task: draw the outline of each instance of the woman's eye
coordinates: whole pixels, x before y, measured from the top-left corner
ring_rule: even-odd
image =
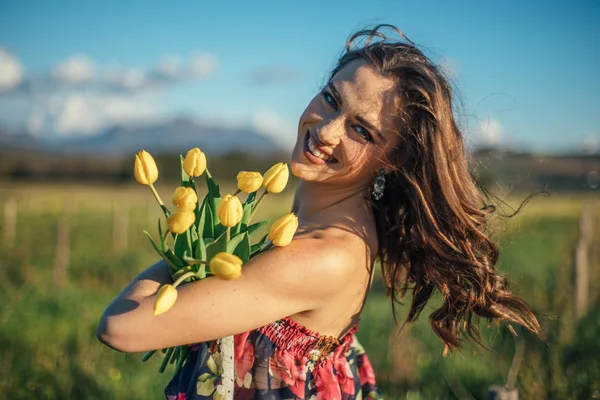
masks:
[[[371,135],[366,129],[359,125],[353,125],[353,128],[357,133],[360,137],[369,142],[373,142],[372,136]]]
[[[328,105],[333,109],[337,111],[338,107],[337,101],[335,99],[331,94],[326,91],[323,91],[322,94],[323,98]]]

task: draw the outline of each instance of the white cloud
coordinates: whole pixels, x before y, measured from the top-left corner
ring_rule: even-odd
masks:
[[[216,57],[212,55],[208,54],[201,54],[193,58],[190,65],[191,69],[192,75],[196,77],[203,77],[208,75],[214,72],[218,65],[218,61]]]
[[[58,64],[54,70],[54,77],[65,82],[73,84],[78,84],[90,81],[94,78],[94,65],[88,56],[84,54],[77,54],[79,55],[74,55]]]
[[[155,119],[159,113],[157,103],[153,97],[141,96],[113,96],[104,97],[99,99],[100,110],[105,123],[109,125],[116,124],[125,124],[145,121]]]
[[[136,89],[142,86],[146,81],[146,75],[144,71],[138,68],[132,68],[125,70],[122,76],[121,83],[125,88],[130,89]]]
[[[97,131],[100,127],[99,117],[96,112],[97,110],[89,99],[82,94],[76,93],[68,96],[57,115],[55,123],[55,128],[57,132],[61,134],[82,133],[91,133]]]
[[[292,148],[296,140],[296,126],[280,117],[277,113],[272,110],[264,110],[253,116],[252,125],[254,129],[272,139],[277,143],[287,148]]]
[[[182,64],[181,60],[177,57],[172,55],[163,56],[158,65],[157,69],[159,73],[165,76],[172,77],[177,77],[181,72],[182,68]]]
[[[95,134],[112,125],[119,124],[124,125],[141,122],[152,122],[164,117],[166,108],[160,106],[166,92],[177,84],[205,78],[218,68],[218,60],[214,55],[203,53],[182,60],[174,56],[164,56],[158,63],[141,68],[123,66],[118,63],[95,64],[87,54],[75,54],[61,61],[51,68],[35,76],[25,75],[21,62],[16,56],[0,48],[0,103],[5,100],[9,107],[0,108],[0,120],[7,126],[15,126],[20,130],[26,130],[33,134],[54,135]],[[15,104],[21,98],[18,112],[14,112]]]
[[[499,144],[502,140],[504,135],[503,127],[499,121],[490,116],[487,116],[479,121],[477,129],[478,137],[479,140],[488,145],[495,145]]]
[[[0,48],[0,92],[11,89],[20,83],[23,77],[23,68],[21,62],[17,57],[5,50]]]
[[[118,124],[126,125],[128,124],[156,119],[159,115],[158,107],[154,98],[145,98],[140,96],[124,95],[92,95],[80,93],[72,93],[64,98],[54,119],[54,130],[61,135],[84,134],[93,134],[104,128]]]

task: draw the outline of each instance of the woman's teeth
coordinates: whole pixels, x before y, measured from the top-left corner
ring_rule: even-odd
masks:
[[[327,155],[318,150],[315,146],[312,140],[312,138],[309,134],[308,141],[308,146],[311,153],[316,157],[328,162],[335,162],[336,160],[327,157]]]

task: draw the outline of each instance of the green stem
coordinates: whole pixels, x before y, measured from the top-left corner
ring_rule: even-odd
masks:
[[[188,272],[179,277],[173,284],[173,288],[174,286],[175,288],[180,284],[186,279],[188,278],[197,275],[193,272]]]
[[[189,350],[189,346],[182,346],[181,353],[180,351],[180,356],[178,360],[176,365],[175,372],[176,374],[182,367],[184,362],[187,357]]]
[[[183,261],[190,265],[196,265],[201,264],[205,265],[209,263],[208,262],[203,260],[197,259],[190,257],[184,256],[183,259]]]
[[[228,244],[230,240],[230,231],[231,229],[228,225],[226,232],[226,243]]]
[[[252,210],[252,212],[248,221],[248,226],[250,223],[250,222],[255,214],[258,207],[258,206],[262,200],[262,199],[269,193],[265,190],[260,197],[257,202],[254,206]]]
[[[155,198],[162,209],[166,217],[167,217],[171,214],[170,212],[164,204],[161,199],[153,184],[149,184],[148,186],[149,186]]]
[[[159,373],[163,373],[173,353],[174,349],[175,348],[169,348],[166,353],[159,368]]]
[[[148,361],[154,354],[156,351],[157,350],[152,350],[147,352],[142,356],[141,361],[144,362]]]
[[[238,189],[237,190],[234,194],[233,196],[237,196],[241,191],[242,190]]]
[[[169,364],[174,364],[178,359],[180,355],[181,351],[181,347],[179,346],[177,346],[170,360]]]

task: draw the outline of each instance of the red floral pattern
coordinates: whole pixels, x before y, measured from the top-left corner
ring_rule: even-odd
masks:
[[[341,339],[327,354],[321,353],[322,343],[334,338],[326,338],[298,324],[288,317],[258,329],[234,336],[235,390],[234,399],[239,400],[266,399],[273,400],[299,400],[303,399],[318,400],[381,400],[380,392],[375,385],[375,373],[362,347],[356,338],[356,326]],[[217,390],[207,397],[206,386],[215,366],[209,363],[209,358],[215,359],[216,346],[211,346],[212,342],[194,345],[183,367],[173,378],[165,390],[167,400],[216,400],[220,398]]]

